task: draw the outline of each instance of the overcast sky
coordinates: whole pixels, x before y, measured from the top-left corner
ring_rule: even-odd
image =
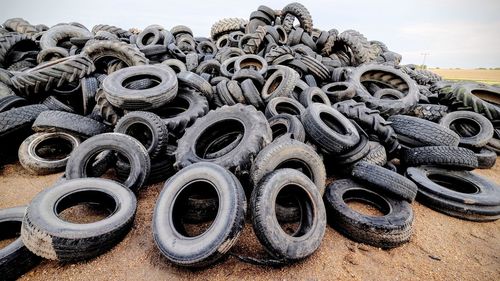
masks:
[[[424,53],[428,53],[427,62],[428,66],[469,68],[484,67],[500,67],[500,0],[410,0],[406,1],[386,0],[360,0],[356,1],[324,0],[301,1],[310,11],[315,27],[326,30],[336,28],[340,31],[351,29],[358,30],[370,40],[378,40],[387,44],[390,49],[403,55],[403,63],[422,63]],[[3,0],[0,6],[0,22],[12,17],[21,17],[33,24],[43,23],[50,26],[60,22],[76,21],[85,24],[89,29],[94,25],[104,23],[118,26],[127,29],[131,27],[143,28],[151,24],[158,24],[168,28],[180,24],[186,25],[192,28],[196,36],[208,36],[211,25],[219,19],[227,17],[236,17],[247,18],[261,3],[279,10],[291,1],[232,1],[212,0],[171,1],[129,0],[115,1],[93,0],[75,1],[35,0],[15,1]]]

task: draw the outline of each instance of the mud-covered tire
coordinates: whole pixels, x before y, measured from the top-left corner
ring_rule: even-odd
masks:
[[[176,74],[170,67],[166,66],[143,65],[124,68],[116,71],[106,77],[103,82],[102,86],[107,100],[114,106],[128,110],[148,110],[160,107],[174,99],[178,90],[178,84]],[[137,79],[143,76],[150,76],[158,78],[158,84],[152,88],[140,89],[131,89],[124,86],[124,82],[137,76]]]
[[[351,174],[354,179],[364,182],[367,186],[378,192],[386,194],[393,197],[405,200],[411,203],[416,197],[418,188],[413,182],[403,176],[379,166],[365,162],[359,162],[354,167]]]
[[[0,276],[2,276],[2,280],[15,280],[35,266],[39,263],[40,258],[29,251],[23,244],[21,237],[18,237],[1,249],[0,250]],[[14,238],[20,234],[22,222],[26,209],[23,205],[22,207],[18,207],[8,208],[0,210],[0,220],[1,238]]]
[[[348,237],[356,241],[377,247],[386,248],[394,248],[409,241],[412,234],[414,215],[410,204],[403,200],[398,200],[393,198],[369,189],[349,179],[337,180],[327,187],[324,198],[329,218],[330,224]],[[362,214],[350,208],[346,202],[350,200],[361,200],[378,207],[384,214],[383,216],[372,216]]]
[[[131,170],[123,185],[136,193],[142,187],[150,172],[150,159],[147,151],[141,143],[134,138],[124,134],[116,133],[105,133],[90,138],[80,144],[72,153],[67,163],[65,173],[67,179],[87,178],[88,166],[91,159],[100,153],[106,150],[111,150],[117,152],[128,160],[131,166]]]
[[[59,172],[64,170],[71,152],[80,144],[80,140],[78,138],[66,133],[60,132],[55,132],[53,133],[37,133],[30,136],[25,140],[21,144],[18,151],[18,156],[20,164],[27,170],[34,174],[41,175]],[[40,155],[41,149],[43,149],[45,155]],[[58,153],[64,153],[62,155],[53,156]],[[54,143],[57,139],[60,143]],[[49,147],[43,147],[44,144]]]
[[[444,116],[448,114],[449,110],[448,106],[444,105],[430,104],[417,104],[413,109],[412,111],[408,113],[409,115],[417,117],[423,119],[435,122],[437,122],[444,117]]]
[[[254,158],[261,149],[271,142],[272,136],[272,132],[267,121],[262,113],[257,111],[253,106],[246,106],[239,104],[232,106],[224,106],[216,110],[210,112],[206,115],[197,119],[193,125],[187,129],[185,133],[178,143],[179,145],[175,154],[176,158],[175,166],[180,169],[198,162],[211,162],[222,166],[238,175],[248,171]],[[236,147],[224,155],[213,159],[206,159],[204,155],[216,151],[211,151],[211,144],[226,135],[235,132],[243,134],[243,137]]]
[[[22,131],[28,130],[41,112],[49,110],[45,105],[38,104],[36,105],[29,105],[21,107],[15,108],[9,110],[4,112],[0,112],[0,138],[2,139],[8,136],[12,136]]]
[[[322,158],[317,153],[312,147],[296,140],[285,137],[282,137],[274,141],[259,152],[252,165],[250,172],[250,176],[254,187],[257,187],[260,181],[270,173],[277,169],[288,168],[295,169],[303,173],[314,182],[320,194],[323,195],[326,181],[326,173]]]
[[[243,228],[246,209],[246,200],[243,188],[235,176],[222,167],[212,163],[196,163],[182,170],[168,180],[159,196],[154,210],[153,223],[153,235],[156,246],[165,257],[175,264],[188,267],[202,267],[212,264],[224,256],[236,242]],[[210,185],[218,195],[218,209],[217,214],[209,229],[201,235],[189,238],[181,222],[182,216],[176,214],[186,213],[187,197],[189,189],[193,188],[193,183],[201,181]]]
[[[114,132],[126,134],[135,138],[143,144],[145,148],[146,148],[151,159],[154,159],[158,157],[165,151],[168,140],[168,132],[167,127],[160,117],[153,113],[141,111],[135,111],[126,114],[119,120],[114,129]]]
[[[478,113],[467,111],[455,111],[448,114],[442,118],[439,122],[439,124],[454,131],[459,134],[460,138],[459,145],[467,147],[480,148],[485,146],[492,138],[494,133],[494,129],[492,123],[485,117]],[[469,122],[474,124],[473,128],[478,127],[474,132],[472,136],[462,135],[460,129],[459,131],[459,126],[464,125],[468,125]]]
[[[268,253],[272,256],[278,259],[288,261],[296,261],[304,258],[310,255],[319,248],[326,229],[326,214],[324,205],[321,199],[321,195],[312,181],[303,174],[293,169],[278,169],[267,176],[252,193],[250,201],[250,207],[252,223],[255,234]],[[301,210],[300,219],[300,224],[296,232],[291,235],[283,231],[277,220],[276,211],[276,199],[281,192],[287,192],[283,195],[293,196],[297,199]]]
[[[48,110],[39,114],[32,126],[32,129],[37,132],[66,132],[84,137],[90,137],[109,131],[109,127],[102,123],[90,118],[76,114],[62,111]]]
[[[288,114],[278,114],[268,119],[269,124],[272,131],[273,136],[273,140],[275,140],[279,137],[283,135],[287,134],[293,139],[297,140],[301,142],[305,142],[306,135],[305,130],[299,118],[295,116]]]
[[[322,104],[316,103],[309,106],[301,117],[301,120],[307,133],[312,138],[310,139],[327,152],[331,154],[341,154],[351,149],[359,143],[360,138],[356,128],[354,126],[347,118],[335,109]]]
[[[94,71],[95,67],[93,63],[87,56],[81,55],[74,55],[42,64],[23,72],[16,73],[11,79],[13,86],[22,93],[27,96],[41,92],[46,92],[52,89],[80,79]]]
[[[429,165],[453,169],[461,169],[470,170],[478,168],[478,159],[474,152],[466,148],[446,146],[427,146],[423,147],[410,148],[401,152],[401,159],[404,164],[410,167],[425,165]]]
[[[400,115],[389,116],[387,120],[392,122],[391,126],[397,134],[399,142],[411,147],[426,146],[458,146],[460,138],[459,135],[447,128],[427,120],[420,119],[416,117]]]
[[[21,235],[23,242],[30,251],[42,257],[63,262],[72,262],[86,260],[97,256],[109,250],[124,237],[132,226],[137,204],[135,196],[132,192],[123,186],[111,180],[91,178],[83,179],[66,180],[37,194],[28,207],[22,223]],[[69,222],[61,219],[58,214],[66,209],[79,203],[95,203],[104,205],[111,213],[108,217],[95,223],[82,224]]]
[[[423,166],[425,167],[409,167],[406,172],[407,177],[416,183],[419,188],[418,200],[433,209],[448,215],[462,219],[474,221],[492,221],[500,218],[500,193],[498,185],[482,177],[468,171],[457,171]]]

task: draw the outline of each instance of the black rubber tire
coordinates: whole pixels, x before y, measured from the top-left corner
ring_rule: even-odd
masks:
[[[166,125],[158,115],[150,112],[139,111],[135,111],[126,114],[119,120],[114,129],[114,132],[130,135],[140,141],[144,146],[146,148],[151,159],[155,159],[163,153],[166,148],[168,140],[168,131]]]
[[[299,117],[305,112],[305,108],[301,103],[294,99],[287,97],[277,97],[270,100],[267,104],[265,111],[265,115],[268,119],[273,117],[279,114],[284,114],[284,113]]]
[[[172,262],[178,265],[189,267],[202,267],[212,264],[224,256],[236,242],[243,228],[246,209],[246,200],[244,191],[236,177],[222,167],[211,163],[196,163],[182,170],[168,180],[159,196],[155,207],[153,219],[153,235],[155,243],[163,255]],[[182,216],[176,215],[185,212],[187,198],[181,196],[183,192],[189,189],[195,181],[209,183],[216,191],[218,195],[219,206],[217,214],[210,228],[201,235],[194,237],[187,237],[182,224]]]
[[[482,148],[476,155],[478,162],[478,167],[476,168],[483,169],[488,169],[492,168],[495,164],[496,162],[497,156],[496,152],[487,148]]]
[[[305,142],[306,135],[305,130],[299,118],[295,116],[288,114],[278,114],[268,119],[269,124],[272,131],[273,136],[273,140],[275,140],[279,137],[283,135],[287,134],[293,139],[297,140],[301,142]]]
[[[0,275],[3,280],[15,280],[38,264],[40,260],[40,258],[29,251],[24,245],[21,238],[19,237],[9,244],[0,249]],[[1,231],[0,236],[3,239],[13,238],[20,235],[22,221],[27,207],[21,206],[23,207],[17,207],[2,209],[0,211],[0,227]]]
[[[410,148],[401,152],[401,160],[406,166],[413,167],[424,165],[429,165],[453,169],[461,169],[470,170],[478,168],[478,159],[474,152],[466,148],[445,146],[428,146],[424,147]]]
[[[407,169],[406,175],[419,186],[419,201],[433,209],[451,216],[472,221],[492,221],[500,218],[500,190],[498,185],[486,179],[468,171],[458,171],[429,167],[412,167]]]
[[[458,146],[460,138],[456,133],[447,128],[433,122],[415,117],[400,115],[389,116],[388,121],[392,122],[391,126],[397,134],[399,142],[411,147],[426,146]]]
[[[151,166],[149,175],[146,180],[145,185],[153,184],[164,181],[176,173],[176,171],[173,166],[175,158],[169,156],[157,159],[151,161]],[[117,175],[121,180],[125,180],[128,176],[130,172],[130,165],[124,161],[119,158],[116,162],[114,167]]]
[[[285,6],[281,11],[281,18],[282,22],[284,21],[287,15],[291,15],[295,17],[299,21],[300,25],[300,27],[304,29],[304,31],[310,34],[313,30],[313,23],[312,18],[309,12],[305,6],[299,3],[295,2],[294,2]],[[289,30],[286,31],[289,32]]]
[[[29,105],[17,108],[14,108],[4,112],[0,112],[0,138],[3,139],[9,136],[12,136],[21,132],[29,129],[41,112],[49,110],[45,105],[38,104],[36,105]]]
[[[123,111],[120,109],[112,106],[106,98],[103,90],[100,88],[96,94],[95,101],[96,99],[96,104],[91,114],[95,114],[95,115],[99,116],[103,123],[113,126],[117,123],[119,118],[123,115]]]
[[[382,115],[387,116],[398,114],[405,114],[417,104],[419,97],[419,90],[416,83],[406,74],[399,70],[389,66],[369,64],[367,64],[354,69],[350,75],[348,82],[352,83],[356,90],[356,94],[355,99],[365,103],[367,107],[374,109],[379,110]],[[406,94],[403,98],[396,100],[391,100],[375,98],[361,82],[372,81],[372,80],[386,85],[391,88],[398,90]]]
[[[291,68],[283,66],[279,66],[267,79],[262,89],[261,94],[262,99],[266,102],[276,97],[293,97],[292,93],[299,80],[299,75],[296,71]]]
[[[278,259],[286,261],[296,261],[305,258],[315,252],[319,247],[323,238],[326,228],[326,214],[324,205],[322,201],[321,196],[313,182],[303,174],[293,169],[278,169],[267,176],[252,193],[250,201],[250,206],[253,229],[258,239],[270,255]],[[300,225],[296,232],[290,235],[283,230],[279,224],[276,214],[276,198],[281,191],[286,192],[297,199],[300,207]]]
[[[91,113],[96,103],[96,99],[95,98],[97,94],[98,89],[101,83],[99,82],[97,78],[93,77],[86,77],[82,79],[81,78],[80,84],[81,82],[82,100],[82,106],[83,112],[82,110],[83,115],[87,115]]]
[[[59,42],[65,39],[76,38],[91,38],[92,36],[91,32],[84,28],[79,27],[68,24],[64,24],[62,25],[54,26],[45,32],[43,34],[41,38],[39,43],[42,50],[50,48],[56,47]]]
[[[46,105],[50,110],[61,111],[72,113],[76,113],[74,109],[68,105],[67,105],[59,100],[54,96],[50,96],[43,100],[42,104]]]
[[[489,102],[494,100],[481,99],[488,96],[498,97],[499,93],[498,89],[480,84],[476,83],[465,83],[463,84],[459,84],[455,87],[451,86],[444,87],[439,90],[439,96],[440,102],[448,104],[455,109],[462,110],[470,110],[481,114],[490,120],[500,120],[500,106],[497,98],[495,103]]]
[[[214,23],[211,28],[211,37],[213,40],[217,40],[220,36],[231,33],[231,32],[236,31],[242,31],[244,30],[244,26],[248,23],[248,20],[239,18],[224,18]]]
[[[229,106],[237,104],[236,103],[236,102],[231,95],[227,86],[228,82],[228,80],[223,80],[219,82],[216,87],[217,93],[220,100],[225,105],[229,105]]]
[[[312,147],[301,142],[284,136],[277,139],[260,151],[253,163],[250,171],[250,175],[254,188],[257,188],[259,182],[269,174],[275,170],[285,168],[290,168],[298,170],[303,173],[313,181],[321,195],[323,195],[326,181],[326,173],[322,158],[318,154]]]
[[[18,152],[19,163],[27,170],[34,174],[41,175],[54,173],[64,171],[67,162],[70,156],[70,153],[80,144],[80,140],[78,138],[66,133],[60,132],[56,132],[52,133],[37,133],[30,136],[20,145]],[[52,140],[53,141],[58,139],[64,141],[69,145],[69,151],[64,151],[64,147],[59,143],[47,144],[49,147],[44,149],[48,155],[46,156],[41,156],[38,149],[42,149],[41,145],[45,142]],[[50,158],[51,154],[59,153],[64,152],[64,157]]]
[[[176,161],[175,166],[180,169],[197,162],[211,162],[222,166],[230,170],[238,176],[248,171],[254,158],[261,149],[271,142],[272,136],[272,132],[267,121],[262,113],[257,111],[253,106],[246,106],[239,104],[232,106],[225,106],[210,112],[206,115],[196,120],[194,124],[188,128],[182,138],[178,142],[179,146],[176,152]],[[220,157],[211,159],[206,159],[204,155],[213,151],[208,150],[213,142],[218,139],[234,132],[242,133],[243,137],[239,144],[232,150],[226,154]],[[229,122],[236,126],[233,131],[226,127],[221,127],[223,122]]]
[[[184,133],[185,129],[193,124],[195,120],[207,114],[209,108],[207,99],[202,95],[194,91],[180,90],[176,97],[169,103],[153,111],[155,113],[162,118],[163,121],[166,125],[169,131],[180,135]]]
[[[6,69],[11,66],[15,62],[10,60],[11,53],[16,50],[31,51],[37,51],[38,49],[37,43],[33,40],[31,38],[29,35],[13,33],[2,35],[0,37],[0,67]]]
[[[95,70],[94,64],[92,62],[89,58],[83,55],[75,55],[38,65],[37,67],[29,69],[28,71],[18,72],[11,78],[13,86],[26,96],[28,96],[42,92],[47,92],[54,88],[59,87],[64,84],[78,80],[91,73]]]
[[[132,226],[137,204],[134,194],[123,186],[111,180],[91,178],[83,179],[66,180],[37,194],[28,207],[22,223],[21,237],[27,248],[35,254],[48,259],[64,262],[72,262],[86,260],[97,256],[107,251],[120,242]],[[108,217],[95,223],[82,224],[69,222],[59,218],[58,214],[67,208],[77,205],[78,203],[101,204],[106,206],[111,213]]]
[[[364,157],[363,157],[362,161],[365,161],[369,163],[377,165],[382,166],[386,165],[387,161],[387,155],[384,146],[382,146],[379,142],[369,141],[368,145],[369,147],[369,153]]]
[[[240,86],[238,82],[234,80],[230,80],[232,81],[228,81],[227,86],[229,92],[231,96],[237,103],[246,104],[246,101]]]
[[[375,135],[378,141],[383,144],[389,154],[395,153],[399,148],[399,143],[396,134],[391,126],[391,123],[387,121],[375,110],[367,108],[364,103],[358,103],[352,100],[349,100],[336,103],[332,106],[348,118],[352,119],[366,131],[370,135]]]
[[[23,98],[18,96],[12,95],[13,96],[8,96],[0,98],[0,113],[3,112],[10,110],[10,109],[25,106],[29,103],[28,102],[27,100]]]
[[[134,192],[136,192],[142,187],[150,172],[150,159],[147,151],[141,143],[134,138],[120,133],[105,133],[90,138],[80,144],[72,153],[67,163],[65,173],[67,179],[86,178],[89,163],[92,158],[101,152],[107,150],[116,151],[126,158],[130,164],[131,170],[129,175],[123,184],[125,186]]]
[[[110,25],[100,24],[96,25],[91,29],[92,33],[95,34],[99,31],[106,31],[111,33],[121,38],[128,38],[133,34],[126,30],[122,29],[122,28]]]
[[[197,74],[189,71],[182,71],[177,74],[178,81],[180,86],[187,86],[188,88],[192,88],[196,90],[201,94],[206,97],[209,102],[213,99],[214,93],[211,85],[207,81]]]
[[[324,198],[329,218],[330,224],[342,233],[355,241],[382,248],[393,248],[401,245],[409,241],[413,231],[413,222],[414,218],[413,211],[410,204],[405,201],[395,199],[367,188],[349,179],[343,179],[335,181],[327,187]],[[368,203],[383,212],[384,216],[373,216],[362,214],[349,207],[347,201],[356,200]]]
[[[248,104],[252,105],[259,110],[265,107],[265,105],[261,97],[259,92],[254,83],[252,79],[245,79],[240,83],[242,91],[242,93],[246,100]]]
[[[377,52],[363,34],[362,34],[355,30],[346,30],[341,33],[335,36],[336,38],[334,44],[337,50],[341,50],[335,54],[339,57],[345,56],[345,59],[343,59],[347,65],[352,66],[358,66],[362,64],[369,65],[368,63],[374,61],[377,57]]]
[[[39,114],[32,126],[32,129],[37,132],[66,132],[84,137],[91,137],[108,131],[110,129],[106,125],[93,119],[76,114],[61,111],[49,110]]]
[[[357,130],[351,122],[339,112],[335,109],[319,103],[316,103],[309,106],[301,117],[302,122],[306,131],[313,141],[329,154],[341,154],[349,150],[358,144],[360,139]],[[327,115],[329,119],[327,124],[321,114]]]
[[[300,94],[299,99],[300,102],[306,109],[310,104],[315,103],[321,103],[331,107],[331,103],[328,97],[320,88],[316,87],[309,87]]]
[[[135,66],[148,64],[148,60],[142,52],[134,45],[128,44],[124,42],[116,41],[101,40],[99,41],[95,41],[90,44],[87,44],[81,52],[86,55],[95,63],[103,58],[107,58],[111,57],[120,60],[126,67]]]
[[[390,196],[410,202],[413,202],[417,194],[418,187],[410,180],[403,176],[379,166],[362,161],[357,163],[354,167],[351,173],[352,177],[367,184],[368,187],[378,192],[386,194]]]
[[[455,111],[448,114],[442,118],[439,122],[439,124],[456,132],[460,136],[460,140],[459,145],[463,146],[468,147],[478,148],[483,147],[491,140],[493,136],[494,130],[492,123],[485,117],[477,113],[469,111]],[[471,136],[466,136],[461,134],[459,129],[455,128],[461,125],[464,121],[473,123],[479,127],[478,130],[474,130],[474,134]]]
[[[178,85],[175,72],[167,66],[143,65],[124,68],[112,73],[105,78],[102,87],[105,93],[107,100],[114,106],[128,110],[147,110],[160,107],[174,99],[178,90]],[[124,86],[125,81],[135,78],[145,77],[151,76],[158,79],[158,84],[151,88],[141,89],[131,89]]]

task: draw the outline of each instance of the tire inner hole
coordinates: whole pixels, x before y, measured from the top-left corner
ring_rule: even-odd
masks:
[[[142,90],[149,89],[153,88],[157,86],[161,83],[161,79],[159,77],[152,75],[146,74],[142,74],[144,75],[134,75],[126,79],[122,82],[122,86],[125,88],[129,89]]]
[[[324,105],[325,101],[318,95],[313,95],[312,98],[312,102],[315,103],[323,103]]]
[[[147,33],[143,36],[143,37],[141,41],[144,46],[148,45],[152,44],[152,43],[155,38],[155,34],[153,32],[149,32]]]
[[[285,101],[281,102],[280,102],[275,105],[276,112],[279,114],[284,113],[290,114],[291,115],[300,116],[301,113],[299,109],[293,104],[289,102]]]
[[[273,140],[289,132],[287,126],[281,123],[276,123],[271,126]]]
[[[275,170],[279,169],[288,168],[289,168],[297,170],[301,172],[313,181],[314,181],[313,173],[312,172],[310,168],[306,163],[299,159],[289,159],[284,161],[277,166]]]
[[[69,156],[73,149],[73,145],[69,140],[62,137],[52,137],[47,139],[43,140],[39,143],[34,148],[36,155],[43,159],[46,159],[50,161],[54,161],[63,159]]]
[[[16,240],[20,235],[21,225],[22,225],[21,221],[3,221],[5,222],[0,222],[0,229],[3,231],[0,231],[0,250],[4,248]]]
[[[126,134],[133,137],[139,141],[148,151],[151,149],[153,137],[153,133],[151,128],[147,125],[143,123],[139,122],[135,122],[129,126],[128,127],[125,131],[125,135]]]
[[[337,84],[339,85],[333,85],[327,88],[327,91],[332,93],[337,92],[343,91],[347,90],[348,87],[347,86],[342,84]]]
[[[238,146],[241,140],[237,141],[239,134],[244,135],[245,130],[242,123],[236,120],[232,119],[226,119],[214,123],[204,130],[197,140],[195,146],[195,151],[197,156],[201,158],[205,158],[207,154],[213,154],[220,151],[230,145],[234,146],[234,148],[228,150],[225,154],[227,154]]]
[[[477,90],[472,90],[471,93],[475,96],[481,99],[496,105],[499,106],[500,106],[500,93],[492,91],[481,89],[475,89]]]
[[[271,83],[269,87],[269,88],[268,92],[270,96],[279,86],[283,80],[283,75],[278,75]]]
[[[474,184],[464,179],[457,178],[452,176],[441,174],[428,174],[428,178],[435,183],[441,186],[459,193],[472,194],[478,193],[480,191],[478,187]]]
[[[320,118],[329,128],[342,135],[346,135],[347,134],[347,130],[346,129],[337,118],[336,118],[330,114],[329,114],[325,112],[321,112],[319,116]]]
[[[72,193],[65,196],[58,201],[55,206],[55,214],[61,219],[68,222],[78,224],[86,224],[100,221],[112,215],[117,210],[117,205],[113,197],[103,192],[92,190],[86,190]]]
[[[245,58],[247,59],[243,59],[240,63],[240,69],[250,69],[258,71],[258,70],[262,69],[263,65],[262,64],[259,60],[252,58]]]
[[[307,192],[304,191],[300,186],[293,184],[288,184],[281,188],[277,195],[275,203],[275,213],[276,219],[281,229],[288,235],[294,237],[300,237],[308,233],[313,225],[314,219],[314,205]],[[299,210],[294,212],[296,212],[295,219],[286,220],[282,215],[282,211],[279,207],[286,207],[290,211]]]
[[[390,213],[390,207],[389,203],[380,196],[370,191],[358,189],[353,189],[345,192],[342,198],[349,208],[362,215],[376,217],[384,216]]]
[[[219,210],[219,197],[217,192],[212,184],[206,181],[196,181],[189,184],[178,194],[172,207],[171,220],[176,231],[180,234],[186,237],[196,237],[201,235],[208,231],[216,218]]]
[[[189,102],[183,98],[181,97],[176,97],[173,101],[164,106],[160,107],[160,108],[153,111],[156,114],[162,118],[166,119],[167,118],[171,118],[175,117],[188,110],[189,106]]]
[[[469,119],[463,118],[459,118],[450,123],[450,129],[452,130],[458,134],[462,137],[471,137],[475,136],[479,133],[481,129],[480,125],[476,121]]]

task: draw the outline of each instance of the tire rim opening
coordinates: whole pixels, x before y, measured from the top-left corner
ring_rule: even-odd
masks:
[[[61,219],[68,222],[78,224],[87,224],[103,220],[111,216],[117,210],[117,205],[113,197],[106,193],[94,190],[88,190],[86,191],[80,191],[69,194],[59,199],[54,208],[56,215]]]
[[[44,159],[51,161],[55,161],[64,159],[69,157],[70,154],[73,150],[74,146],[72,142],[68,139],[63,137],[57,136],[59,137],[52,137],[41,141],[34,146],[34,151],[37,156]]]
[[[249,57],[251,58],[246,58],[241,61],[239,67],[240,65],[240,69],[250,69],[258,71],[263,68],[262,62],[257,59],[253,58]]]
[[[299,109],[293,104],[289,102],[285,101],[284,101],[276,104],[275,108],[277,113],[280,114],[285,113],[296,116],[300,116],[301,113]]]
[[[133,75],[133,76],[126,78],[122,83],[122,87],[126,88],[127,89],[142,90],[149,89],[153,88],[157,86],[161,83],[161,78],[158,77],[153,75]]]
[[[152,44],[155,38],[155,34],[152,32],[151,32],[144,34],[144,35],[141,41],[144,46],[146,46]]]
[[[360,78],[360,81],[365,88],[373,95],[375,92],[369,84],[372,83],[381,88],[389,88],[396,89],[402,93],[403,95],[407,94],[409,89],[409,85],[399,76],[395,74],[388,72],[380,70],[371,70],[373,71],[368,71],[362,74]]]
[[[2,229],[2,231],[0,231],[0,250],[1,250],[9,245],[16,240],[20,236],[21,226],[22,225],[21,221],[2,221],[4,222],[0,222],[0,229]]]
[[[301,172],[313,181],[314,181],[313,173],[312,172],[310,168],[306,163],[299,159],[291,159],[284,161],[277,166],[275,170],[279,169],[288,168],[294,169],[299,171]]]
[[[383,198],[377,194],[370,191],[358,189],[347,190],[343,195],[342,198],[349,208],[358,213],[365,216],[377,217],[384,216],[390,213],[391,208],[388,202]]]
[[[151,128],[147,125],[143,123],[139,122],[137,122],[132,124],[126,128],[125,133],[126,134],[133,137],[138,140],[141,144],[143,144],[148,151],[151,150],[152,143],[153,137],[153,132]]]
[[[269,92],[268,96],[272,95],[272,94],[279,86],[282,83],[283,79],[283,75],[277,75],[276,77],[271,83],[269,87],[268,94]]]
[[[342,84],[337,84],[339,85],[333,85],[327,88],[327,92],[333,93],[338,92],[344,91],[348,89],[348,87],[347,86]]]
[[[500,93],[483,89],[476,89],[471,91],[472,95],[473,95],[481,99],[491,103],[495,105],[500,106]]]
[[[185,186],[181,192],[177,195],[173,204],[171,215],[171,220],[176,231],[180,234],[186,237],[198,237],[209,231],[218,214],[219,208],[219,197],[217,192],[213,185],[206,181],[195,181]]]
[[[288,131],[288,130],[287,126],[281,123],[277,123],[271,126],[273,140],[281,136],[286,134]]]
[[[189,106],[189,102],[183,98],[179,97],[177,98],[176,98],[170,103],[158,109],[153,111],[153,112],[159,116],[164,119],[168,118],[172,118],[175,117],[188,110]]]
[[[460,118],[455,120],[450,124],[449,128],[461,136],[459,137],[465,137],[463,138],[472,137],[478,135],[481,129],[479,123],[474,120],[470,119],[462,118]]]
[[[315,207],[308,193],[300,186],[293,184],[289,184],[284,186],[283,186],[276,196],[275,205],[275,217],[281,229],[288,235],[294,237],[300,237],[308,233],[311,228],[313,227],[315,215]],[[297,219],[289,221],[278,215],[280,207],[286,207],[289,211],[294,210],[298,210],[299,215],[297,215]]]
[[[451,190],[456,192],[468,194],[474,194],[479,193],[480,189],[476,185],[471,182],[467,180],[447,175],[441,174],[431,174],[427,176],[431,181],[443,187]]]
[[[325,104],[325,101],[318,95],[313,95],[312,98],[312,102],[315,103],[321,103]]]
[[[206,128],[196,141],[195,148],[195,152],[198,157],[203,158],[208,154],[212,154],[220,151],[226,147],[230,144],[235,144],[235,147],[224,154],[226,154],[235,149],[239,144],[241,140],[234,143],[238,138],[238,134],[244,135],[245,132],[243,124],[239,121],[232,119],[225,119],[217,122]]]
[[[347,134],[347,130],[339,120],[330,114],[325,112],[321,112],[319,117],[326,125],[327,126],[334,131],[342,135],[346,135]]]

